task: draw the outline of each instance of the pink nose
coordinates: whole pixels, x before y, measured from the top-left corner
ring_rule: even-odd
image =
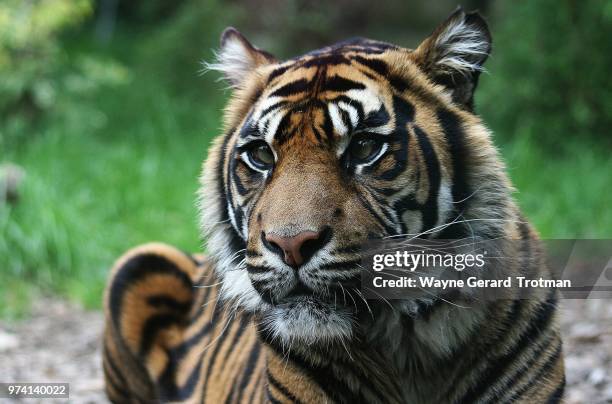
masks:
[[[321,232],[305,231],[290,237],[282,237],[272,233],[266,235],[265,240],[272,246],[272,250],[276,250],[277,254],[282,252],[284,262],[293,267],[298,267],[308,260],[321,246],[319,242],[321,237]]]

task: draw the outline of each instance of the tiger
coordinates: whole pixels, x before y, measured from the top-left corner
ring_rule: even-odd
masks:
[[[201,227],[207,254],[190,254],[164,243],[145,244],[128,251],[113,266],[105,293],[103,357],[106,396],[114,403],[180,402],[217,403],[449,403],[561,402],[564,394],[565,376],[557,309],[558,291],[541,291],[524,300],[512,290],[504,298],[468,305],[463,296],[384,300],[366,298],[359,284],[364,242],[409,234],[425,239],[502,238],[519,242],[521,249],[505,243],[505,255],[515,257],[503,269],[504,273],[550,277],[539,236],[513,200],[514,191],[491,133],[474,110],[474,93],[493,42],[486,22],[480,14],[458,8],[414,50],[366,38],[351,39],[283,61],[251,44],[240,32],[230,27],[223,32],[216,60],[206,67],[221,73],[233,91],[224,113],[223,133],[213,142],[203,167],[198,198]]]

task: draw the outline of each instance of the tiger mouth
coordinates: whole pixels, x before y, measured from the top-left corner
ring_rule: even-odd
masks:
[[[344,301],[342,295],[327,294],[323,295],[308,287],[300,281],[288,294],[277,300],[273,305],[278,308],[294,309],[303,308],[316,310],[331,311],[348,307],[349,306],[348,302]]]
[[[322,305],[328,303],[324,297],[319,295],[312,289],[308,287],[302,282],[298,280],[298,284],[282,298],[278,299],[275,305],[277,306],[284,307],[294,306],[299,304],[318,305]]]
[[[302,281],[298,281],[297,285],[279,301],[291,301],[300,300],[311,299],[315,297],[315,291],[305,285]]]

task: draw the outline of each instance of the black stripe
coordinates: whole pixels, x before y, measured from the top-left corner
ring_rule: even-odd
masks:
[[[339,112],[344,126],[347,128],[352,132],[354,130],[352,121],[351,121],[349,113],[344,109],[340,107],[337,108]]]
[[[221,173],[220,185],[223,191],[220,194],[227,217],[223,217],[222,221],[227,220],[229,221],[229,209],[231,209],[234,217],[235,224],[230,221],[231,226],[229,226],[230,232],[230,246],[236,248],[234,251],[243,250],[246,246],[241,234],[242,224],[244,217],[242,210],[239,206],[234,205],[234,197],[231,186],[232,182],[230,179],[233,173],[234,166],[236,162],[236,150],[232,150],[227,169],[227,176],[223,175],[223,164],[225,164],[225,154],[224,152],[222,164],[220,164]],[[225,177],[225,181],[222,180]],[[228,201],[230,202],[228,207]]]
[[[352,90],[360,90],[365,89],[365,84],[358,82],[336,75],[333,76],[328,77],[324,85],[324,89],[327,91],[346,92]]]
[[[180,280],[183,285],[190,291],[193,285],[189,276],[178,268],[175,263],[162,256],[150,253],[136,255],[127,260],[117,272],[113,280],[109,295],[109,302],[113,323],[120,334],[121,326],[120,318],[122,313],[123,297],[130,286],[145,278],[153,274],[166,274],[174,277]]]
[[[166,369],[172,368],[172,370],[168,372],[164,371],[158,380],[159,394],[161,402],[168,402],[185,401],[192,396],[200,375],[203,361],[202,360],[202,355],[200,352],[200,357],[190,374],[185,384],[179,388],[176,384],[175,374],[178,367],[178,361],[171,357],[171,363]]]
[[[204,385],[202,389],[202,397],[206,397],[208,389],[208,385],[212,368],[216,363],[216,359],[221,349],[225,344],[228,329],[224,329],[222,328],[220,332],[224,333],[218,336],[218,338],[215,342],[215,345],[212,347],[208,347],[213,349],[212,353],[210,356],[207,368],[205,373],[207,376],[205,380]],[[242,328],[242,322],[246,319],[242,318],[239,327]],[[228,321],[234,321],[234,319],[228,319]],[[227,327],[232,327],[232,325],[228,324]],[[204,361],[204,355],[201,360]]]
[[[248,399],[249,404],[251,404],[263,396],[263,389],[264,379],[263,372],[259,372],[257,376],[257,380],[255,382],[251,396]],[[239,402],[241,401],[236,401]]]
[[[392,75],[387,77],[389,82],[391,85],[397,92],[402,93],[408,89],[409,87],[408,82],[401,77],[400,77],[396,75]]]
[[[275,398],[272,393],[268,387],[266,387],[266,395],[270,403],[275,404],[282,404],[282,402]]]
[[[204,288],[198,288],[197,296],[192,306],[195,310],[191,314],[189,321],[191,323],[197,320],[202,315],[210,296],[215,290],[213,287],[206,287]],[[209,286],[207,285],[203,285],[204,277],[203,277],[198,280],[198,283],[193,287],[200,286]]]
[[[414,194],[411,193],[402,197],[394,204],[394,208],[399,212],[403,213],[408,210],[414,210],[414,211],[422,209],[422,205],[418,203]]]
[[[363,107],[361,103],[345,95],[339,95],[332,100],[337,103],[343,102],[349,105],[357,111],[358,117],[358,124],[357,129],[365,129],[361,125],[364,118],[364,112]],[[327,103],[320,103],[319,107],[322,109],[327,110]],[[376,113],[371,114],[377,114]]]
[[[227,363],[229,356],[235,347],[238,345],[241,338],[250,320],[247,316],[240,317],[240,322],[238,326],[238,330],[237,330],[232,338],[231,342],[229,343],[230,347],[226,352],[224,358],[219,360],[222,363]],[[226,400],[227,402],[231,402],[230,399],[233,395],[235,389],[232,389]]]
[[[269,346],[277,355],[292,361],[294,365],[301,369],[303,373],[317,383],[322,390],[330,397],[343,397],[335,401],[352,403],[353,402],[366,402],[362,392],[353,392],[345,381],[337,378],[335,374],[345,374],[352,373],[353,377],[361,381],[361,386],[360,391],[368,389],[372,392],[376,391],[371,382],[371,374],[367,373],[367,369],[360,366],[355,366],[352,359],[346,358],[346,361],[341,358],[333,358],[333,364],[330,362],[319,364],[315,364],[306,357],[291,351],[287,353],[277,344],[269,330],[263,328],[258,325],[258,330],[261,340]],[[331,369],[334,365],[337,369]]]
[[[535,311],[534,316],[530,318],[529,323],[513,346],[509,347],[510,350],[500,357],[496,358],[490,358],[491,362],[487,368],[483,373],[484,377],[476,385],[472,386],[460,402],[465,403],[470,403],[474,402],[485,393],[502,377],[506,374],[508,369],[531,344],[537,337],[541,335],[549,329],[552,318],[556,310],[556,289],[551,289],[547,300],[539,304]]]
[[[408,159],[408,149],[409,133],[406,125],[414,120],[414,107],[412,104],[398,96],[393,96],[393,108],[396,119],[396,137],[399,142],[399,147],[393,152],[395,163],[393,167],[378,176],[382,179],[388,181],[394,180],[399,175],[405,172]]]
[[[566,384],[566,379],[564,374],[562,381],[548,399],[546,404],[557,404],[561,402],[563,398]]]
[[[271,93],[269,97],[277,96],[281,97],[285,97],[304,92],[313,88],[313,82],[305,79],[300,79],[284,85],[279,88]]]
[[[558,361],[561,356],[562,350],[562,345],[559,339],[557,345],[554,351],[534,376],[533,374],[529,379],[529,383],[520,387],[518,391],[512,393],[511,397],[509,399],[513,402],[517,400],[520,400],[524,393],[528,392],[529,390],[537,384],[542,384],[543,379],[545,379],[554,366]]]
[[[287,71],[293,65],[286,65],[288,66],[283,66],[275,69],[275,70],[271,72],[267,80],[267,84],[266,85],[270,84],[270,82],[274,79]]]
[[[438,220],[438,196],[440,184],[440,166],[435,152],[425,132],[424,133],[416,124],[413,129],[417,137],[422,154],[425,160],[429,182],[429,191],[427,200],[423,206],[423,226],[422,231],[428,230],[434,227]]]
[[[181,302],[174,298],[173,296],[165,294],[160,294],[158,295],[154,295],[147,297],[147,303],[151,306],[157,308],[167,308],[176,311],[180,313],[187,313],[191,308],[191,301],[187,302]]]
[[[240,130],[238,136],[243,139],[245,138],[252,137],[260,137],[261,135],[258,130],[258,129],[253,123],[251,119],[253,112],[251,111],[245,121],[245,123]]]
[[[263,110],[260,115],[259,120],[263,120],[268,114],[282,107],[289,103],[286,101],[280,101]]]
[[[130,393],[121,386],[120,387],[111,375],[105,362],[103,365],[103,372],[105,376],[105,383],[107,386],[107,390],[110,386],[123,400],[127,401],[126,399],[130,398]],[[109,399],[115,399],[118,397],[109,397]]]
[[[468,166],[467,162],[469,157],[468,149],[465,143],[465,136],[462,128],[462,124],[457,115],[444,108],[439,108],[436,113],[441,125],[449,147],[449,153],[452,160],[453,176],[452,192],[453,200],[458,213],[462,213],[465,209],[468,202],[468,198],[471,194],[471,190],[468,184],[467,177]]]
[[[474,369],[476,364],[482,360],[481,355],[482,352],[488,352],[494,349],[499,345],[499,341],[506,335],[509,329],[516,327],[525,305],[527,301],[516,299],[510,305],[494,335],[483,343],[479,327],[473,327],[465,341],[464,345],[456,345],[449,357],[449,363],[458,363],[465,358],[465,352],[463,346],[471,346],[478,347],[467,360],[467,371]],[[458,386],[466,385],[465,381],[460,379],[463,375],[463,379],[467,379],[467,372],[458,372],[454,378],[448,381],[448,388],[443,396],[449,395]],[[499,315],[495,310],[490,310],[489,315],[490,321],[498,321]],[[509,304],[511,301],[503,300],[497,304]]]
[[[376,188],[376,191],[380,194],[381,194],[385,196],[391,196],[405,189],[403,188],[405,187],[401,186],[397,188],[391,188],[387,187],[383,188]]]
[[[433,93],[426,88],[418,84],[413,80],[408,81],[401,77],[396,75],[387,76],[388,81],[395,90],[397,92],[401,94],[408,90],[409,90],[411,95],[419,97],[423,101],[427,104],[437,106],[443,104],[439,98]]]
[[[239,195],[245,200],[244,205],[246,206],[247,202],[245,196],[251,193],[251,189],[246,187],[245,186],[239,172],[238,173],[238,168],[241,167],[243,173],[247,176],[246,180],[252,184],[254,183],[259,184],[265,175],[260,172],[254,170],[249,167],[244,161],[237,159],[233,159],[230,168],[233,182],[237,190]]]
[[[396,118],[396,127],[400,130],[406,131],[406,124],[410,122],[414,121],[415,109],[413,105],[408,101],[398,96],[394,95],[393,98],[393,107]]]
[[[379,59],[368,59],[358,55],[357,55],[352,58],[359,63],[367,67],[382,76],[386,76],[388,73],[388,69],[387,64],[383,61]]]
[[[305,61],[301,63],[301,67],[307,68],[315,66],[317,67],[341,65],[342,64],[346,65],[350,64],[349,60],[343,54],[339,53],[330,53],[332,54],[321,55]]]
[[[323,141],[323,137],[321,132],[320,129],[313,125],[312,127],[313,131],[314,134],[318,144],[321,144]]]
[[[230,400],[230,398],[233,398],[233,394],[228,398],[228,402],[243,403],[242,398],[248,384],[252,380],[255,375],[254,373],[255,367],[260,356],[261,349],[261,345],[259,341],[256,341],[250,351],[249,356],[246,362],[245,366],[242,371],[242,378],[240,382],[237,387],[238,395],[235,400]]]
[[[349,245],[337,248],[332,251],[332,254],[356,253],[357,253],[361,252],[362,248],[362,244],[351,244],[353,245]]]
[[[343,270],[358,269],[361,264],[361,259],[357,259],[355,260],[335,262],[331,262],[324,264],[319,267],[319,270]]]
[[[382,198],[376,194],[376,191],[371,187],[365,184],[362,184],[367,190],[369,192],[369,196],[371,196],[377,204],[377,206],[389,223],[396,223],[396,218],[395,213],[390,206],[387,205],[387,200]]]
[[[227,171],[227,175],[225,179],[225,194],[229,207],[231,207],[233,211],[233,215],[235,223],[235,230],[238,235],[242,238],[241,232],[243,219],[243,215],[240,206],[236,206],[234,203],[234,197],[233,195],[230,177],[233,177],[236,161],[235,154],[235,150],[232,150],[232,157],[228,164]],[[234,226],[234,223],[231,224]]]
[[[347,385],[336,378],[332,370],[327,367],[319,366],[315,366],[309,363],[303,358],[293,353],[283,353],[281,349],[273,342],[273,338],[268,331],[258,326],[260,338],[275,351],[278,356],[285,358],[290,361],[307,376],[312,380],[324,391],[326,395],[330,397],[337,402],[346,403],[358,403],[367,402],[359,394],[353,393]]]
[[[210,333],[210,332],[217,322],[221,320],[224,309],[221,302],[218,302],[213,312],[212,318],[207,322],[205,322],[199,331],[180,345],[172,350],[172,355],[182,359],[188,352],[191,348],[201,341],[203,337]]]
[[[272,295],[273,289],[270,286],[270,280],[263,280],[251,279],[251,283],[253,287],[260,295],[263,301],[270,304],[276,304]]]
[[[175,376],[179,364],[191,350],[195,346],[199,344],[206,335],[208,335],[215,325],[219,322],[223,312],[223,309],[219,303],[213,312],[212,318],[202,326],[200,330],[190,338],[186,340],[180,345],[169,351],[169,362],[159,378],[158,383],[160,387],[160,396],[165,401],[171,401],[184,400],[191,396],[196,385],[201,372],[202,360],[198,360],[195,367],[192,370],[185,384],[179,389],[175,382]],[[196,354],[202,358],[203,352],[196,352]]]
[[[248,272],[254,274],[272,272],[273,270],[272,268],[264,266],[253,265],[251,264],[247,264],[246,268]]]
[[[129,398],[130,394],[126,389],[123,383],[120,382],[123,377],[123,373],[119,370],[105,344],[103,348],[103,356],[105,360],[103,362],[103,369],[106,376],[106,381],[111,383],[112,385],[118,393]],[[110,366],[110,371],[106,368]]]
[[[517,384],[521,377],[522,377],[531,370],[538,360],[540,360],[545,350],[549,347],[550,338],[545,341],[541,341],[539,346],[536,351],[532,353],[530,358],[519,367],[511,376],[509,375],[506,376],[507,380],[502,388],[499,389],[499,391],[509,391]],[[535,381],[536,379],[534,376],[529,379]],[[517,392],[512,394],[522,394],[522,393]]]
[[[236,346],[238,342],[242,336],[250,321],[250,316],[241,316],[238,324],[238,328],[232,338],[230,345],[231,348],[226,352],[225,357],[221,361],[221,363],[226,363],[229,356],[231,352]]]
[[[323,128],[322,128],[327,140],[333,139],[334,131],[334,127],[329,113],[329,109],[326,107],[322,108],[324,116],[323,123]]]
[[[358,124],[357,129],[361,129],[366,130],[370,128],[374,128],[382,126],[388,124],[391,118],[384,104],[381,104],[380,108],[376,111],[370,113]],[[402,111],[403,113],[407,111]]]
[[[273,386],[292,402],[296,404],[300,404],[302,400],[300,400],[284,386],[277,380],[274,377],[271,373],[269,369],[267,369],[266,374],[267,372],[267,376],[269,383]]]
[[[184,322],[184,318],[173,313],[171,314],[159,314],[149,317],[146,321],[141,332],[141,339],[139,349],[139,356],[144,360],[146,356],[150,351],[157,336],[160,330],[168,328],[175,325],[178,325]]]
[[[283,117],[277,126],[276,131],[273,135],[274,139],[281,145],[285,143],[290,137],[290,134],[288,130],[289,126],[291,122],[291,115],[293,111],[288,111]]]
[[[394,215],[397,211],[394,206],[388,205],[388,200],[384,197],[385,195],[380,193],[378,188],[368,185],[363,185],[369,192],[376,202],[378,202],[381,206],[389,209],[391,213],[385,215],[390,218],[391,221],[395,221],[395,217]]]
[[[374,209],[365,198],[361,194],[357,194],[357,199],[359,202],[371,215],[380,225],[383,228],[387,235],[393,235],[396,233],[396,229],[388,225],[378,213]]]
[[[375,75],[370,72],[366,71],[365,71],[363,72],[362,72],[366,77],[373,81],[376,81],[380,79],[375,76]]]
[[[226,156],[227,148],[234,129],[232,129],[226,135],[220,152],[220,156],[218,166],[216,167],[217,191],[217,195],[219,195],[221,207],[221,222],[224,223],[229,221],[228,203],[228,196],[225,188],[224,173],[224,167]],[[231,225],[227,227],[230,241],[229,246],[231,250],[236,251],[244,249],[246,245],[236,230]]]

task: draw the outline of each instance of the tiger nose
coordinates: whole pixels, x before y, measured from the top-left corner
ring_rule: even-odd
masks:
[[[325,245],[326,231],[319,232],[311,231],[304,231],[290,237],[283,237],[273,233],[265,234],[264,238],[266,247],[283,258],[285,263],[295,268],[300,266],[306,262],[319,250]]]

